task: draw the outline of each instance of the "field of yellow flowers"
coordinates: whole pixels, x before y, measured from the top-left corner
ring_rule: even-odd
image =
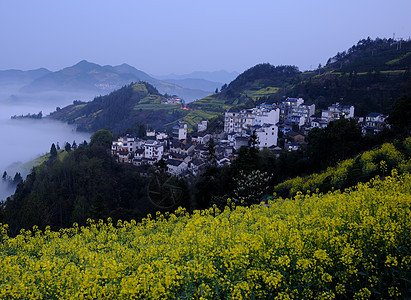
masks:
[[[292,199],[279,200],[268,205],[257,205],[250,207],[227,207],[221,212],[216,207],[190,214],[181,209],[172,214],[149,216],[140,223],[132,222],[90,221],[87,227],[76,226],[57,232],[34,230],[24,231],[14,238],[7,237],[7,225],[0,224],[0,299],[265,299],[354,299],[410,297],[411,231],[411,174],[398,175],[394,169],[392,175],[382,180],[378,178],[349,190],[324,194],[298,194]]]

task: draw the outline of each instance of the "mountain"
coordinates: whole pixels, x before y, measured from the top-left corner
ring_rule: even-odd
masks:
[[[40,69],[31,70],[27,71],[15,70],[1,70],[0,73],[0,85],[22,84],[21,85],[27,84],[36,79],[44,76],[52,72],[44,68],[40,68]]]
[[[265,102],[270,103],[280,102],[286,97],[302,97],[307,102],[313,102],[317,109],[324,109],[333,103],[338,102],[345,105],[355,105],[355,115],[363,116],[374,111],[384,113],[389,113],[395,100],[404,94],[411,93],[411,80],[410,76],[411,58],[411,41],[399,41],[391,39],[377,39],[373,40],[369,38],[361,40],[346,51],[341,52],[329,59],[325,66],[313,71],[299,72],[296,67],[288,66],[279,66],[275,67],[268,64],[259,64],[247,70],[241,74],[219,93],[211,95],[200,100],[190,103],[190,108],[217,111],[222,111],[233,106],[242,107],[251,107]]]
[[[22,88],[22,92],[41,92],[54,90],[67,91],[79,90],[100,92],[103,91],[110,91],[119,88],[123,85],[129,83],[134,80],[136,80],[136,77],[129,73],[118,73],[110,66],[106,66],[104,67],[84,60],[72,66],[65,68],[59,71],[50,73],[46,75],[36,79],[29,84]]]
[[[162,93],[166,93],[172,95],[177,95],[183,98],[187,102],[202,98],[210,94],[210,92],[198,89],[186,88],[170,83],[153,78],[144,72],[126,64],[115,66],[103,66],[83,60],[75,65],[63,69],[56,72],[50,72],[42,76],[37,77],[21,89],[21,91],[31,93],[36,92],[53,91],[57,90],[66,92],[75,91],[84,91],[98,93],[106,93],[120,88],[132,82],[145,81],[153,85]]]
[[[157,89],[147,82],[141,82],[125,86],[105,96],[96,97],[93,101],[87,102],[74,101],[72,105],[67,106],[52,113],[49,117],[77,125],[79,130],[92,131],[108,127],[115,133],[123,132],[127,129],[141,124],[145,125],[149,125],[155,129],[160,130],[188,114],[189,111],[182,109],[180,105],[172,105],[160,104],[166,98],[159,93]]]
[[[195,89],[200,90],[207,91],[210,93],[214,93],[215,89],[220,89],[223,84],[224,83],[218,82],[214,82],[203,79],[189,78],[185,79],[165,79],[165,81],[188,89]]]
[[[159,76],[153,75],[153,77],[163,80],[169,81],[167,80],[169,79],[177,80],[188,79],[202,79],[213,82],[218,82],[227,83],[227,84],[236,78],[239,74],[238,72],[229,72],[224,70],[220,70],[220,71],[209,72],[203,71],[197,71],[187,74],[178,75],[176,74],[163,75]]]

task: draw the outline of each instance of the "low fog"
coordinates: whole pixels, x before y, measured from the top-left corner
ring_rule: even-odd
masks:
[[[59,144],[63,149],[66,142],[72,144],[74,140],[79,144],[85,140],[89,141],[90,134],[86,133],[77,132],[75,127],[57,121],[46,119],[37,120],[33,119],[13,119],[9,118],[14,115],[23,115],[37,113],[42,111],[44,116],[55,110],[58,106],[63,107],[69,104],[74,100],[90,101],[94,95],[83,95],[71,93],[50,92],[39,94],[19,94],[12,88],[8,87],[0,87],[0,136],[1,140],[0,155],[0,177],[4,171],[13,178],[16,172],[20,172],[24,179],[28,171],[22,168],[22,164],[50,151],[51,143]],[[0,180],[0,201],[15,192],[9,189],[9,187]]]

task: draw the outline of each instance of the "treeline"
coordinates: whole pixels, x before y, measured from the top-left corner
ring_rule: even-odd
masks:
[[[29,113],[25,115],[17,115],[11,116],[11,119],[21,119],[25,118],[32,119],[42,119],[43,116],[41,110],[39,113],[35,114],[31,114]]]
[[[349,73],[354,71],[359,72],[381,71],[397,69],[403,69],[411,64],[411,57],[407,54],[411,49],[411,41],[398,40],[382,38],[377,38],[374,40],[369,37],[368,38],[359,40],[357,44],[348,49],[347,51],[339,52],[333,57],[328,59],[326,66],[324,67],[324,71],[333,70]]]
[[[6,170],[3,174],[1,180],[3,184],[5,184],[7,187],[12,189],[16,187],[23,179],[20,172],[16,172],[14,176],[14,177],[9,176]]]

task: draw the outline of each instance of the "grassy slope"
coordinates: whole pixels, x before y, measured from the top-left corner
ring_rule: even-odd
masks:
[[[25,173],[30,173],[33,167],[36,167],[46,162],[50,159],[50,153],[46,153],[46,154],[40,156],[21,165],[20,169]],[[67,153],[65,150],[61,149],[57,151],[58,153],[58,159],[61,161],[63,161],[64,157],[68,154]]]

